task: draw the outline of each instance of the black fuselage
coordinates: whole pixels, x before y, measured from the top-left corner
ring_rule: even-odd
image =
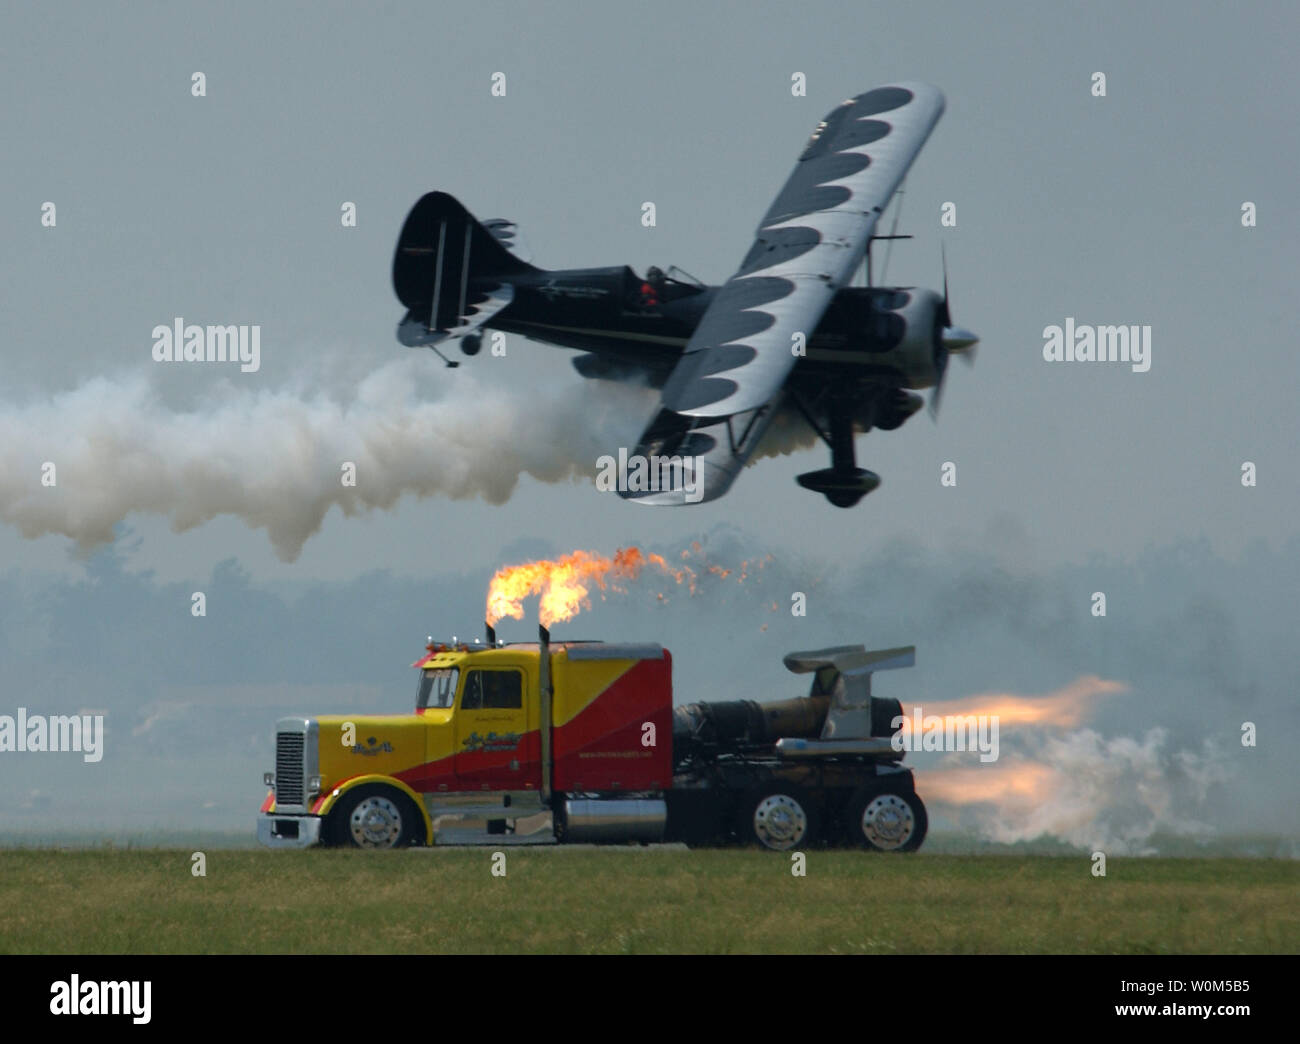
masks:
[[[656,384],[671,372],[719,288],[668,280],[645,294],[646,285],[628,266],[539,272],[510,276],[516,294],[511,304],[489,321],[489,327],[593,354],[575,361],[575,366],[586,376],[616,376],[620,369],[642,370]],[[796,387],[806,383],[821,386],[831,377],[849,381],[865,381],[875,386],[916,386],[901,379],[883,338],[877,340],[872,331],[888,315],[875,305],[898,292],[887,288],[842,288],[818,324],[791,378]]]

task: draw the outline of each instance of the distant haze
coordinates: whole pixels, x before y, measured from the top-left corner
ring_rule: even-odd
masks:
[[[1077,692],[1086,707],[1072,724],[1007,727],[995,773],[924,752],[912,759],[940,831],[1005,842],[1037,837],[1144,852],[1169,835],[1191,842],[1258,832],[1295,851],[1299,557],[1295,321],[1297,17],[1292,7],[1095,3],[1071,12],[1024,4],[667,3],[651,5],[553,4],[224,5],[195,10],[95,4],[5,10],[0,136],[7,144],[0,236],[0,713],[105,713],[105,758],[0,752],[0,783],[12,797],[0,833],[251,830],[279,714],[409,708],[425,635],[478,634],[489,576],[500,566],[585,549],[605,554],[633,545],[671,557],[698,540],[719,563],[772,558],[744,583],[702,583],[693,597],[654,575],[562,626],[569,636],[662,641],[673,650],[677,699],[784,697],[806,689],[780,666],[784,652],[850,642],[919,646],[917,667],[880,678],[881,692],[936,703],[990,694],[1037,700]],[[504,358],[485,351],[456,368],[397,343],[391,256],[406,211],[428,189],[451,191],[478,217],[515,219],[544,267],[679,265],[712,284],[728,278],[818,120],[845,97],[902,78],[936,83],[948,107],[909,175],[887,273],[887,282],[940,288],[945,248],[954,321],[982,337],[974,366],[951,365],[941,414],[858,439],[859,462],[884,480],[855,510],[839,511],[793,482],[829,457],[798,423],[784,427],[723,500],[680,509],[641,508],[594,487],[597,456],[636,439],[654,408],[654,391],[581,379],[564,351],[511,336]],[[151,331],[172,321],[260,327],[260,365],[155,363]],[[1150,327],[1150,366],[1044,360],[1045,331],[1069,325]],[[528,615],[503,637],[532,636]]]

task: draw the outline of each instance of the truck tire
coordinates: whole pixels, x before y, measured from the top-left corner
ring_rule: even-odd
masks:
[[[817,836],[819,824],[816,810],[807,793],[795,787],[780,785],[755,790],[742,805],[742,816],[737,833],[744,839],[773,851],[791,851],[809,845]]]
[[[917,850],[923,841],[928,827],[928,819],[925,807],[913,790],[864,788],[849,802],[845,825],[847,832],[854,843],[877,851],[908,852]]]
[[[343,799],[332,815],[334,843],[342,846],[369,849],[389,849],[405,847],[413,844],[423,831],[422,818],[407,796],[394,788],[381,785],[359,787]]]

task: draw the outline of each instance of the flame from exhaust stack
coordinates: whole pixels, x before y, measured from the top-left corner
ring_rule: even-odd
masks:
[[[493,626],[503,617],[524,618],[524,600],[537,596],[539,622],[546,627],[571,619],[583,609],[590,608],[592,588],[598,589],[602,598],[609,591],[622,593],[648,569],[672,580],[694,594],[701,574],[724,579],[734,577],[738,584],[746,579],[751,563],[743,561],[737,570],[711,564],[674,566],[662,555],[629,547],[618,549],[611,557],[587,550],[577,550],[553,560],[540,560],[500,569],[493,576],[488,589],[485,618]],[[696,541],[689,551],[680,552],[683,560],[702,553],[702,546]],[[756,564],[760,567],[771,559],[770,555]]]

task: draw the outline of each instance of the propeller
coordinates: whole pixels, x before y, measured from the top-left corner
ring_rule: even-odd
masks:
[[[950,355],[956,353],[966,356],[968,364],[973,364],[975,348],[979,340],[976,335],[964,329],[952,326],[946,256],[946,247],[941,242],[941,253],[943,273],[943,299],[935,322],[939,328],[936,332],[935,367],[937,375],[935,387],[929,407],[932,418],[937,418]]]

